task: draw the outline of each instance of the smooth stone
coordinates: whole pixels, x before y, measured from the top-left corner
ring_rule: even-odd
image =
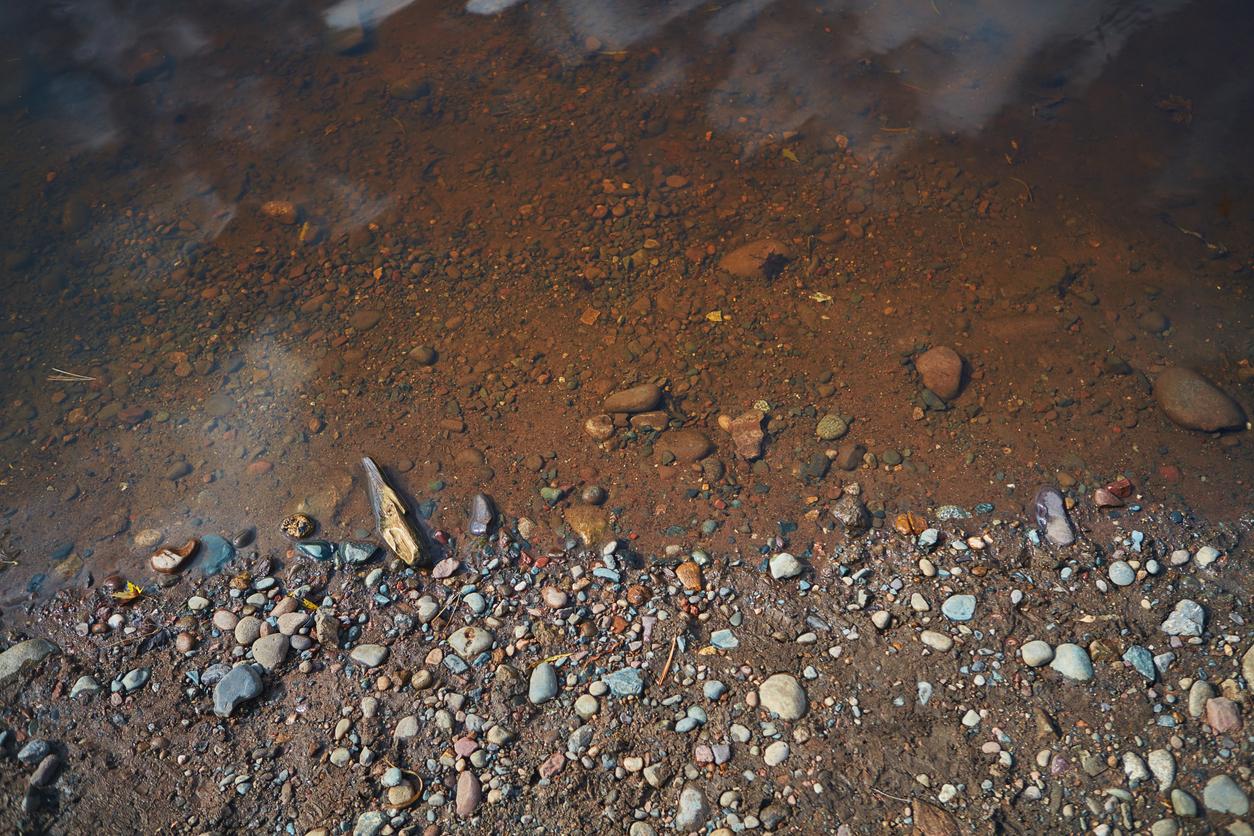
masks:
[[[290,644],[290,638],[282,633],[273,633],[257,639],[251,646],[253,657],[265,670],[271,671],[278,667],[286,658]]]
[[[327,541],[316,540],[314,541],[303,541],[296,544],[296,548],[299,553],[303,555],[319,561],[326,561],[331,560],[334,555],[335,551],[334,547]]]
[[[1194,560],[1200,567],[1207,567],[1217,561],[1221,554],[1215,547],[1207,545],[1200,548],[1194,556]]]
[[[1121,587],[1125,587],[1130,585],[1135,582],[1136,576],[1135,570],[1126,562],[1121,560],[1116,560],[1109,565],[1108,570],[1108,576],[1112,583]]]
[[[388,822],[384,814],[376,811],[368,811],[361,814],[356,820],[353,827],[352,836],[377,836]]]
[[[341,560],[347,565],[359,565],[368,562],[379,550],[377,544],[364,541],[347,541],[340,544],[339,548]]]
[[[1193,370],[1181,367],[1173,367],[1161,373],[1154,382],[1153,392],[1155,399],[1168,418],[1178,425],[1189,429],[1210,432],[1227,429],[1239,429],[1245,427],[1246,417],[1241,407],[1225,393],[1204,377]]]
[[[788,721],[798,720],[808,712],[807,694],[794,677],[788,674],[779,673],[771,676],[758,687],[759,699],[763,708]]]
[[[90,694],[98,692],[103,689],[100,685],[94,678],[89,675],[83,675],[78,678],[72,688],[70,694],[70,699],[75,699],[82,694]]]
[[[776,766],[784,762],[787,758],[789,754],[789,747],[787,743],[783,741],[774,741],[765,748],[763,755],[764,762],[768,766]]]
[[[150,676],[150,669],[146,668],[137,668],[129,671],[122,679],[122,686],[128,693],[142,688],[147,682]]]
[[[1049,666],[1064,676],[1075,681],[1087,681],[1092,679],[1094,674],[1093,666],[1088,653],[1083,647],[1070,643],[1062,643],[1055,650],[1055,657]]]
[[[589,720],[599,712],[599,704],[597,699],[589,694],[584,694],[576,699],[574,706],[576,714],[585,720]]]
[[[215,714],[221,718],[228,718],[241,703],[255,698],[261,694],[263,687],[261,677],[251,665],[244,664],[233,668],[215,685],[213,697]]]
[[[1147,764],[1156,781],[1159,792],[1166,792],[1174,782],[1176,771],[1176,763],[1174,757],[1168,749],[1157,749],[1150,752],[1147,758]]]
[[[42,638],[32,638],[13,645],[0,654],[0,686],[6,685],[16,679],[28,669],[59,650],[57,646]]]
[[[1190,794],[1177,788],[1171,791],[1170,798],[1173,812],[1178,816],[1187,817],[1196,817],[1198,813],[1198,809],[1196,801]]]
[[[1053,647],[1048,643],[1042,640],[1033,640],[1025,643],[1021,648],[1020,654],[1025,664],[1031,667],[1040,667],[1052,661],[1055,655]]]
[[[739,640],[730,629],[720,629],[712,633],[710,637],[710,642],[714,647],[725,650],[736,650],[739,646]]]
[[[914,364],[920,375],[924,386],[944,401],[953,400],[961,391],[963,368],[963,360],[957,352],[946,346],[935,346],[914,359]]]
[[[350,653],[350,659],[367,668],[373,668],[382,664],[388,657],[390,652],[388,647],[376,644],[358,644]]]
[[[242,618],[236,623],[233,633],[236,642],[242,646],[250,646],[260,637],[262,624],[261,620],[254,616],[249,615]]]
[[[191,596],[187,602],[188,609],[195,612],[201,611],[209,607],[211,603],[208,599],[201,596]]]
[[[535,705],[541,704],[550,700],[557,696],[559,686],[555,669],[551,663],[542,662],[533,669],[530,676],[528,690],[528,700]]]
[[[656,384],[647,383],[613,393],[606,398],[603,404],[603,410],[608,413],[633,413],[646,412],[657,407],[662,400],[662,391]]]
[[[294,611],[285,613],[278,617],[277,622],[277,626],[280,633],[287,636],[291,636],[295,634],[309,623],[310,619],[309,613],[305,611]]]
[[[17,752],[16,757],[19,762],[28,767],[34,766],[51,753],[52,749],[50,742],[41,738],[34,738],[29,741]]]
[[[976,600],[973,595],[965,594],[951,595],[942,605],[942,613],[952,621],[961,622],[970,621],[974,615],[976,604]]]
[[[930,630],[924,630],[920,635],[920,641],[927,646],[940,652],[947,652],[953,648],[954,644],[953,638],[946,634]]]
[[[458,817],[465,818],[474,814],[482,801],[482,792],[479,779],[471,770],[467,769],[460,774],[457,781],[455,796],[455,811]]]

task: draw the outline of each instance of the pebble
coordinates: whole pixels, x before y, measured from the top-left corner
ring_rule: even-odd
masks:
[[[261,620],[254,616],[249,615],[239,619],[234,628],[234,637],[236,642],[242,646],[249,646],[260,637],[262,624]]]
[[[51,751],[51,744],[47,740],[40,738],[33,738],[19,750],[16,756],[19,762],[28,767],[35,765],[44,759]]]
[[[126,673],[122,680],[122,686],[128,693],[142,688],[147,682],[150,676],[150,668],[135,668]]]
[[[807,714],[808,704],[806,692],[792,675],[780,673],[770,677],[759,686],[758,693],[762,707],[787,721],[795,721]]]
[[[596,698],[589,694],[583,694],[577,698],[574,704],[574,708],[576,713],[581,719],[588,720],[595,716],[599,710],[599,704]]]
[[[29,668],[34,666],[53,653],[58,651],[57,646],[42,638],[33,638],[16,643],[0,653],[0,687],[15,680]]]
[[[956,594],[946,599],[942,606],[942,613],[951,620],[957,622],[964,622],[969,621],[973,618],[976,604],[975,596],[967,594]]]
[[[1157,749],[1150,752],[1147,758],[1148,766],[1156,781],[1158,790],[1164,793],[1170,788],[1174,781],[1176,772],[1176,765],[1174,757],[1167,749]]]
[[[702,829],[710,814],[708,803],[700,788],[690,783],[681,789],[674,819],[674,828],[682,833]]]
[[[548,701],[557,696],[559,686],[556,672],[552,664],[547,662],[542,662],[533,669],[530,676],[528,690],[528,699],[534,705],[538,705]]]
[[[603,677],[603,681],[614,696],[621,698],[639,696],[643,693],[644,686],[643,675],[639,669],[628,667],[613,672]]]
[[[1155,681],[1157,674],[1152,654],[1146,648],[1136,645],[1132,645],[1123,654],[1122,659],[1147,680],[1151,682]]]
[[[941,652],[946,652],[952,649],[954,645],[954,639],[947,634],[925,629],[920,635],[921,642],[929,647]]]
[[[788,758],[789,752],[789,748],[787,743],[783,741],[774,741],[765,748],[763,755],[763,759],[767,766],[776,766],[782,763]]]
[[[466,818],[474,814],[482,801],[482,791],[479,779],[469,769],[459,775],[456,786],[455,803],[455,810],[458,817]]]
[[[382,664],[389,656],[389,647],[370,643],[357,645],[350,653],[350,658],[367,669],[377,667]]]
[[[70,698],[74,699],[83,694],[90,694],[98,692],[103,689],[96,680],[89,675],[83,675],[78,678],[71,689]]]
[[[1025,664],[1031,667],[1039,667],[1049,663],[1054,659],[1054,650],[1050,644],[1041,640],[1032,640],[1024,644],[1019,651]]]
[[[1113,584],[1122,587],[1131,585],[1136,580],[1136,573],[1128,563],[1122,560],[1117,560],[1112,562],[1108,568],[1108,576]]]
[[[272,671],[285,661],[290,645],[290,640],[288,636],[282,633],[273,633],[257,639],[251,646],[253,657],[265,670]]]
[[[466,661],[470,661],[480,653],[490,648],[494,640],[492,633],[480,627],[472,626],[465,626],[453,632],[448,638],[448,642],[455,652]]]
[[[1217,549],[1212,546],[1207,545],[1199,549],[1194,556],[1194,560],[1200,567],[1207,567],[1217,561],[1221,554]]]
[[[791,554],[787,552],[782,552],[773,556],[769,562],[770,573],[774,579],[784,579],[799,576],[802,571],[802,564]]]
[[[1062,643],[1055,649],[1055,657],[1049,666],[1064,676],[1075,681],[1086,681],[1091,680],[1094,674],[1093,666],[1088,653],[1083,647],[1070,643]]]

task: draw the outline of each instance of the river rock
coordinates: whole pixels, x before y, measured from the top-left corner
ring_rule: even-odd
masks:
[[[683,787],[680,793],[674,821],[674,826],[677,831],[685,833],[702,829],[710,814],[708,803],[703,793],[697,786],[690,784]]]
[[[795,577],[801,574],[803,567],[800,561],[794,556],[787,552],[780,552],[769,559],[769,568],[771,576],[776,579],[783,579]]]
[[[1052,661],[1054,657],[1054,650],[1048,643],[1042,640],[1032,640],[1024,644],[1019,651],[1024,662],[1031,667],[1039,667]]]
[[[448,638],[448,642],[455,652],[466,661],[470,661],[480,653],[490,648],[494,640],[492,633],[481,627],[465,626],[453,632]]]
[[[360,644],[353,648],[350,654],[351,659],[366,668],[373,668],[379,666],[388,658],[390,648],[377,644]]]
[[[792,675],[780,673],[771,676],[759,686],[758,693],[762,707],[788,721],[798,720],[808,712],[808,704],[806,692]]]
[[[915,358],[915,366],[920,374],[924,386],[945,401],[950,401],[960,393],[963,369],[963,361],[960,355],[951,348],[937,345]]]
[[[791,251],[785,244],[777,240],[768,238],[753,241],[738,247],[725,255],[719,263],[720,268],[734,276],[741,278],[773,278],[772,272],[783,266],[791,257]]]
[[[686,428],[665,432],[657,443],[657,449],[670,451],[679,462],[686,463],[697,462],[706,457],[713,451],[714,447],[711,441],[704,433],[695,429]]]
[[[58,651],[57,646],[42,638],[33,638],[15,644],[0,653],[0,686],[4,686],[15,680],[29,668],[37,664],[49,655]]]
[[[552,664],[548,662],[542,662],[533,669],[530,677],[528,691],[528,699],[535,706],[546,702],[557,696],[559,686],[556,672]]]
[[[273,633],[257,639],[251,646],[254,659],[264,668],[268,671],[275,670],[285,659],[290,646],[290,640],[288,636],[281,633]]]
[[[217,684],[214,689],[214,713],[221,718],[228,718],[239,705],[260,695],[263,687],[261,677],[253,666],[245,664],[231,669]]]
[[[1249,810],[1248,794],[1230,776],[1222,774],[1212,777],[1206,784],[1203,791],[1203,803],[1208,810],[1215,813],[1229,813],[1236,816],[1245,816]]]
[[[1180,426],[1191,429],[1210,432],[1226,429],[1244,428],[1246,417],[1241,407],[1225,393],[1201,375],[1187,368],[1175,367],[1162,372],[1154,382],[1154,397],[1167,417]]]
[[[1076,681],[1087,681],[1092,679],[1094,674],[1093,665],[1088,653],[1084,648],[1072,643],[1062,643],[1055,650],[1055,655],[1050,667],[1067,678]]]
[[[662,397],[662,390],[656,384],[646,383],[610,394],[604,401],[603,408],[606,413],[633,413],[646,412],[655,408],[660,404]]]
[[[482,791],[480,782],[476,775],[468,768],[459,775],[456,787],[455,806],[456,814],[461,818],[469,817],[476,811],[482,801]]]

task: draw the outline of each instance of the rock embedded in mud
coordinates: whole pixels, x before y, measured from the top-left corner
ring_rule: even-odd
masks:
[[[655,409],[660,404],[662,397],[662,390],[656,384],[646,383],[610,394],[603,403],[603,408],[606,413],[640,413]]]
[[[593,505],[573,505],[564,512],[565,520],[570,529],[582,539],[585,545],[592,546],[600,542],[605,536],[608,530],[608,518],[605,511]]]
[[[736,248],[723,257],[719,263],[721,269],[738,278],[757,279],[772,279],[792,256],[790,248],[784,243],[774,239],[767,238],[753,241]]]
[[[378,667],[389,657],[389,647],[377,644],[360,644],[353,649],[350,654],[351,659],[366,668]]]
[[[848,425],[846,421],[839,416],[834,414],[827,414],[822,417],[818,423],[816,429],[816,434],[819,439],[825,441],[832,441],[841,438],[848,430]]]
[[[598,414],[586,419],[583,426],[585,433],[598,442],[606,440],[613,436],[615,429],[611,416],[607,414]]]
[[[409,352],[409,357],[418,363],[423,366],[430,366],[436,364],[438,357],[438,353],[432,346],[426,345],[421,345],[416,347]]]
[[[946,402],[956,398],[961,390],[963,363],[961,356],[951,348],[944,346],[936,346],[916,357],[914,363],[922,379],[924,386]]]
[[[856,536],[867,531],[871,524],[871,515],[859,496],[845,494],[831,506],[831,513],[839,528],[847,535]]]
[[[1154,382],[1154,397],[1167,417],[1178,425],[1190,429],[1209,432],[1245,427],[1246,419],[1243,409],[1234,400],[1204,377],[1193,370],[1181,367],[1174,367],[1162,372]]]
[[[785,579],[795,577],[801,574],[803,567],[800,561],[789,552],[780,552],[769,559],[769,569],[771,576],[775,579]]]
[[[260,695],[263,687],[261,677],[252,665],[244,664],[231,669],[214,687],[214,713],[221,718],[229,718],[239,705]]]
[[[285,200],[272,200],[264,202],[261,206],[261,214],[279,223],[286,225],[291,225],[296,223],[299,217],[299,210],[295,203]]]
[[[751,461],[755,460],[762,455],[762,445],[765,435],[761,426],[765,414],[757,409],[751,409],[731,420],[729,429],[737,454],[746,460]]]
[[[657,449],[671,452],[680,463],[693,463],[705,458],[713,451],[714,447],[709,438],[699,430],[688,428],[665,432],[656,445]]]
[[[0,688],[15,680],[28,669],[59,650],[57,646],[42,638],[34,638],[17,643],[0,653]]]
[[[806,692],[792,675],[780,673],[773,675],[764,681],[758,688],[759,699],[763,708],[788,721],[796,721],[808,712],[808,704]]]

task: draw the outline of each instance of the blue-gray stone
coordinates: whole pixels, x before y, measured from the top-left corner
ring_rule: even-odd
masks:
[[[541,704],[550,700],[557,696],[559,686],[556,671],[550,662],[542,662],[533,669],[530,677],[528,691],[528,700],[535,705]]]
[[[726,685],[720,681],[716,680],[708,680],[703,685],[703,693],[706,698],[712,701],[719,699],[727,690]]]
[[[934,528],[928,528],[921,533],[917,539],[917,544],[920,549],[929,553],[934,550],[939,540],[939,531]]]
[[[958,622],[970,621],[974,615],[976,600],[973,595],[965,594],[957,594],[949,597],[942,603],[942,612],[948,619]]]
[[[639,669],[627,667],[603,676],[603,680],[614,696],[623,697],[638,696],[643,693],[644,685],[643,676]]]
[[[1128,563],[1122,560],[1116,560],[1109,565],[1108,570],[1108,576],[1115,585],[1122,587],[1128,586],[1135,582],[1136,573]]]
[[[361,541],[347,541],[340,544],[339,548],[341,560],[345,563],[351,565],[363,564],[371,559],[378,550],[378,546],[373,543]]]
[[[216,535],[206,535],[201,538],[200,556],[200,563],[201,571],[204,576],[212,576],[218,574],[234,557],[236,553],[235,548],[229,540]]]
[[[1072,643],[1062,643],[1055,648],[1055,655],[1050,667],[1064,676],[1075,681],[1087,681],[1092,679],[1094,672],[1092,663],[1088,653],[1084,648]]]
[[[260,695],[263,687],[261,678],[253,666],[245,664],[231,669],[216,685],[214,691],[214,711],[217,716],[223,718],[229,717],[240,703],[253,699]]]
[[[739,647],[739,640],[730,629],[720,629],[712,633],[710,639],[712,645],[717,648],[727,650],[733,650]]]
[[[146,668],[136,668],[128,672],[122,679],[122,685],[128,693],[143,687],[149,679],[150,673],[150,669]]]
[[[679,733],[685,733],[690,732],[698,728],[699,722],[694,718],[685,716],[678,721],[675,726],[675,731]]]
[[[621,582],[621,577],[619,573],[613,570],[603,567],[598,567],[593,570],[593,576],[615,583]]]
[[[331,559],[334,554],[334,548],[328,541],[315,540],[313,541],[305,541],[298,543],[296,547],[298,552],[306,556],[319,561],[326,561]]]
[[[1131,666],[1148,681],[1153,682],[1156,678],[1156,670],[1152,654],[1145,648],[1138,645],[1133,645],[1123,654],[1122,659]]]

